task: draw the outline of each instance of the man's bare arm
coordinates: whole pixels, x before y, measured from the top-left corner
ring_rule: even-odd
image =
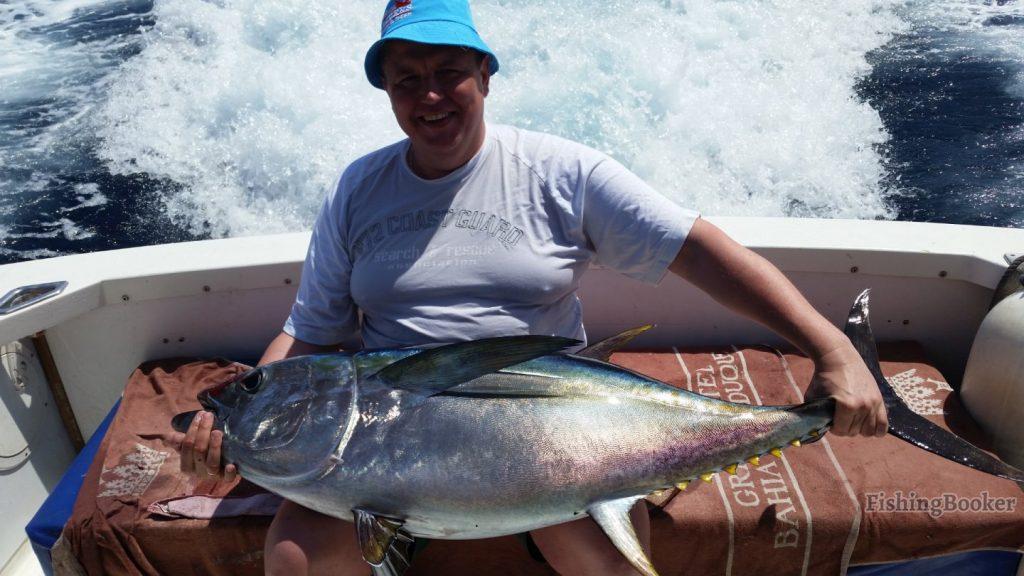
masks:
[[[292,357],[327,352],[336,351],[339,349],[339,345],[328,345],[328,346],[312,344],[295,338],[285,332],[281,332],[268,346],[262,356],[257,365],[261,366],[268,363]]]
[[[869,371],[845,335],[814,309],[791,282],[770,262],[734,241],[718,228],[703,220],[697,220],[682,248],[670,266],[671,271],[689,281],[726,306],[769,327],[795,345],[814,361],[816,370],[808,396],[832,395],[838,401],[833,432],[839,435],[884,435],[887,428],[887,418],[881,396]]]

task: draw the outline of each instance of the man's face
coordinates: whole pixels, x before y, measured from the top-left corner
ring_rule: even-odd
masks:
[[[432,168],[453,169],[468,161],[482,144],[484,132],[483,123],[484,99],[488,93],[489,77],[487,60],[479,57],[474,51],[452,46],[437,46],[401,41],[391,41],[386,46],[382,60],[383,82],[399,125],[411,140],[416,161],[435,163],[439,160],[457,163],[452,166],[431,166]]]

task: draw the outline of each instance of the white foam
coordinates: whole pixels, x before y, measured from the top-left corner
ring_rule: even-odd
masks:
[[[95,183],[88,183],[86,184],[76,184],[74,188],[77,193],[76,198],[78,204],[72,207],[65,208],[61,208],[60,211],[65,213],[75,211],[84,208],[98,207],[107,204],[109,200],[99,189],[99,185]]]
[[[46,237],[43,234],[53,234],[49,237],[62,237],[66,240],[71,241],[85,239],[95,236],[95,230],[87,229],[81,227],[73,221],[67,218],[61,218],[56,221],[40,223],[44,228],[51,228],[49,232],[39,235],[39,237]]]
[[[92,128],[87,121],[95,105],[102,100],[105,90],[104,75],[120,63],[120,53],[136,40],[130,35],[116,35],[97,41],[75,39],[73,34],[88,32],[88,26],[97,24],[77,22],[79,17],[125,10],[123,0],[13,0],[0,5],[0,105],[6,111],[27,114],[31,121],[18,130],[3,125],[5,138],[0,141],[0,169],[30,172],[32,181],[69,173],[92,161],[83,151],[87,151],[94,137]],[[18,181],[17,188],[32,184]]]
[[[11,257],[21,260],[29,260],[56,257],[62,255],[58,252],[50,249],[43,248],[26,250],[13,250],[0,246],[0,256]]]
[[[96,232],[91,229],[83,228],[69,218],[62,218],[51,222],[41,222],[29,232],[13,233],[9,227],[0,226],[0,240],[7,238],[22,239],[47,239],[62,238],[69,241],[85,239],[95,236]]]
[[[611,153],[667,194],[710,214],[806,215],[868,218],[891,217],[882,185],[883,169],[874,147],[887,138],[877,113],[855,97],[854,82],[869,70],[863,55],[884,42],[903,26],[884,1],[850,0],[841,7],[790,0],[733,2],[703,0],[573,3],[539,0],[527,3],[480,0],[473,4],[479,28],[502,59],[502,72],[494,78],[488,104],[490,119],[568,136]],[[168,212],[197,231],[231,235],[303,229],[310,225],[327,187],[344,165],[363,154],[401,137],[383,93],[368,86],[361,67],[366,47],[376,39],[383,2],[312,3],[298,0],[158,0],[153,9],[158,25],[146,34],[143,51],[120,69],[97,121],[104,159],[115,173],[143,172],[178,184],[164,191]]]
[[[57,99],[86,88],[75,81],[83,75],[90,76],[93,68],[102,67],[103,51],[84,43],[56,41],[36,32],[66,22],[77,14],[98,10],[115,3],[115,0],[15,0],[0,6],[0,100],[5,101],[5,107],[24,101],[42,98]]]
[[[1024,98],[1024,3],[1011,1],[1001,2],[990,0],[918,0],[909,4],[903,11],[917,28],[927,27],[947,34],[955,40],[950,43],[950,50],[970,51],[973,56],[996,62],[1009,68],[1012,74],[1005,87],[1008,93],[1019,98]]]
[[[710,214],[873,218],[891,217],[880,182],[884,174],[875,146],[888,138],[877,113],[855,97],[854,84],[869,71],[864,54],[881,45],[903,26],[883,2],[845,1],[841,10],[831,3],[780,2],[636,2],[618,2],[596,9],[573,3],[531,3],[525,8],[509,3],[478,11],[514,65],[495,87],[494,109],[500,119],[566,135],[613,154],[665,193]]]

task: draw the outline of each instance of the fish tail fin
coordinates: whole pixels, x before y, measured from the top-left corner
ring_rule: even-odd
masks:
[[[845,330],[846,334],[863,359],[873,376],[881,392],[889,419],[889,433],[907,442],[947,459],[986,473],[1018,482],[1024,482],[1024,472],[1003,462],[914,412],[902,401],[882,374],[875,342],[868,318],[869,290],[865,290],[856,299],[850,311]]]

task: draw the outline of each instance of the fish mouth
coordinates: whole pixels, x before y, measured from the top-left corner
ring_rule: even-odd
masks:
[[[171,425],[174,430],[182,433],[186,433],[194,420],[195,416],[201,411],[211,411],[216,415],[215,423],[218,419],[225,422],[226,418],[221,415],[226,414],[225,405],[216,398],[226,389],[226,388],[237,380],[237,377],[230,380],[216,384],[205,389],[197,394],[197,399],[201,406],[202,410],[193,410],[180,413],[174,416],[171,421]]]
[[[195,417],[199,412],[197,409],[192,411],[183,412],[176,415],[172,418],[171,425],[174,430],[181,433],[186,433],[191,425]]]
[[[201,391],[197,396],[197,398],[202,406],[208,409],[216,405],[222,405],[216,399],[227,387],[235,381],[235,378],[212,386]]]
[[[202,407],[206,410],[217,412],[226,406],[218,399],[222,393],[230,386],[249,375],[251,371],[246,371],[228,380],[213,385],[205,389],[198,393],[197,398]]]

